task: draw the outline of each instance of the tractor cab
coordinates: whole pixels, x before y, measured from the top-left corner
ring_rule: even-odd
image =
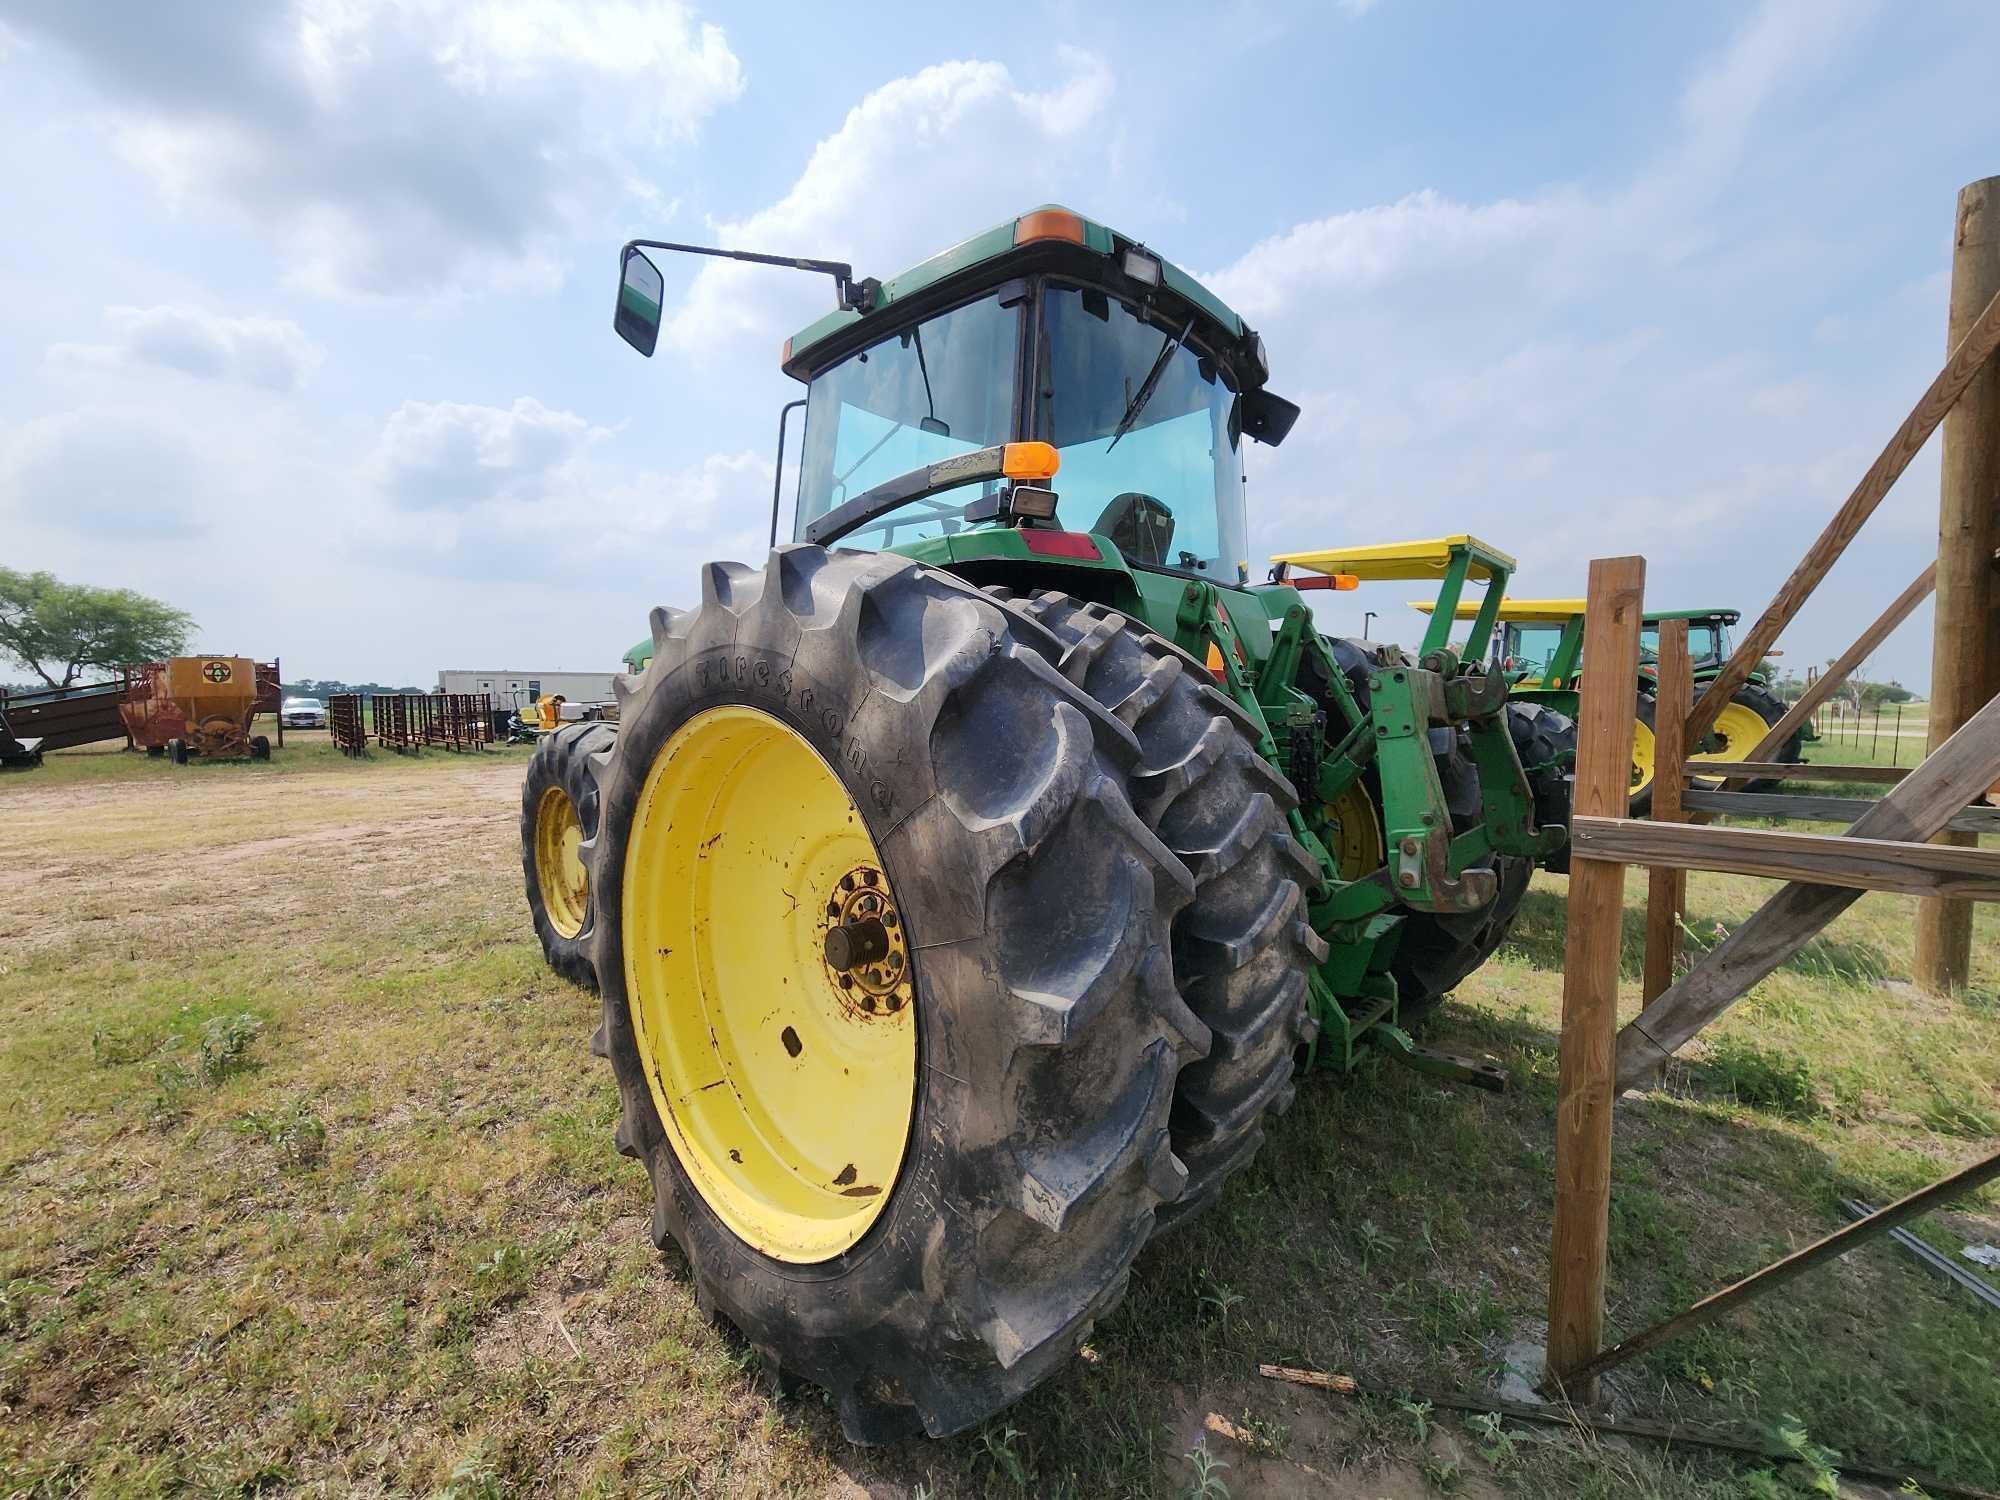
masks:
[[[1699,676],[1720,668],[1732,650],[1729,628],[1738,622],[1741,613],[1733,609],[1699,609],[1648,614],[1642,621],[1641,642],[1642,670],[1657,670],[1660,621],[1679,618],[1688,622],[1688,651],[1695,673]]]
[[[1498,634],[1493,639],[1493,660],[1514,686],[1524,689],[1573,690],[1580,668],[1585,601],[1580,598],[1534,599],[1505,598],[1497,607]],[[1660,623],[1665,620],[1686,620],[1689,628],[1689,655],[1698,681],[1716,673],[1731,652],[1729,628],[1739,621],[1740,612],[1733,609],[1693,609],[1649,613],[1642,620],[1640,661],[1642,677],[1656,678]],[[1452,612],[1457,620],[1477,620],[1479,604],[1461,602]],[[1440,607],[1428,601],[1411,601],[1412,607],[1428,614]]]
[[[856,280],[848,268],[813,263],[836,276],[842,306],[787,341],[781,366],[806,385],[805,423],[792,532],[797,540],[895,551],[959,568],[1047,559],[1161,571],[1239,586],[1249,580],[1241,447],[1246,438],[1277,444],[1291,428],[1298,408],[1264,390],[1268,369],[1261,338],[1189,276],[1136,242],[1066,209],[1047,205],[973,237],[888,281]],[[628,246],[618,328],[643,349],[657,328],[659,277],[637,248]]]

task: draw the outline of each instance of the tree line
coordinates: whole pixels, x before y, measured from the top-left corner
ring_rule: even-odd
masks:
[[[65,583],[46,571],[28,573],[0,567],[0,660],[11,661],[33,673],[40,683],[0,684],[15,691],[70,688],[89,677],[114,672],[125,665],[185,655],[197,626],[191,614],[134,591]],[[427,688],[330,679],[303,678],[280,686],[282,695],[322,698],[334,693],[422,693]]]

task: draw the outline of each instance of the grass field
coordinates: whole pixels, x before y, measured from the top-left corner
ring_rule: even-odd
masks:
[[[1350,1373],[1380,1392],[1487,1385],[1509,1340],[1542,1335],[1564,882],[1538,876],[1511,942],[1443,1011],[1434,1040],[1505,1063],[1516,1087],[1496,1097],[1385,1066],[1314,1080],[1218,1209],[1140,1257],[1129,1296],[1071,1368],[981,1430],[948,1441],[857,1450],[818,1395],[771,1392],[742,1342],[697,1314],[683,1265],[650,1247],[644,1172],[612,1151],[616,1091],[586,1047],[596,1002],[546,972],[525,920],[515,822],[524,751],[347,762],[302,734],[270,765],[171,766],[134,755],[54,753],[42,771],[0,775],[8,865],[0,900],[0,1494],[793,1495],[1766,1495],[1808,1491],[1797,1467],[1768,1476],[1710,1455],[1481,1425],[1388,1393],[1361,1402],[1259,1380],[1260,1360]],[[1943,1001],[1910,990],[1911,901],[1870,895],[1741,1005],[1660,1089],[1620,1107],[1612,1230],[1611,1327],[1627,1332],[1840,1223],[1838,1197],[1890,1198],[2000,1144],[2000,978],[1994,912],[1980,913],[1974,992]],[[1621,1411],[1767,1428],[1793,1417],[1814,1442],[2000,1488],[2000,1323],[1880,1243],[1624,1370],[1610,1382]],[[1695,875],[1690,924],[1703,944],[1756,907],[1766,882]],[[2000,1239],[2000,1194],[1923,1227],[1941,1247]],[[1625,1008],[1636,1005],[1642,880],[1628,885]]]

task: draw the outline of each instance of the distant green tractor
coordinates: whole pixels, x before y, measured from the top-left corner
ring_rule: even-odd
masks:
[[[1514,699],[1547,704],[1574,719],[1581,673],[1584,599],[1508,599],[1499,605],[1500,634],[1493,647],[1495,661],[1508,677]],[[1720,671],[1731,651],[1729,630],[1741,617],[1734,609],[1693,609],[1648,613],[1642,619],[1641,656],[1636,692],[1631,801],[1632,816],[1641,816],[1650,806],[1654,773],[1654,725],[1658,691],[1657,648],[1661,621],[1686,620],[1696,698]],[[1722,764],[1745,760],[1783,716],[1787,707],[1759,670],[1734,693],[1691,760]],[[1807,732],[1802,726],[1768,759],[1800,763]],[[1753,789],[1772,789],[1776,782],[1752,782]],[[1429,613],[1432,604],[1413,600],[1413,607]],[[1455,611],[1460,619],[1472,618],[1466,605]]]
[[[1516,739],[1561,717],[1517,702],[1485,656],[1513,559],[1471,537],[1289,555],[1252,584],[1242,470],[1244,439],[1279,443],[1299,413],[1268,390],[1264,342],[1210,292],[1144,246],[1065,209],[1045,206],[983,233],[884,283],[840,265],[639,241],[624,247],[615,328],[645,354],[658,337],[664,281],[645,247],[724,255],[831,274],[840,307],[786,344],[783,369],[807,385],[793,540],[758,565],[706,564],[694,607],[656,609],[612,725],[544,741],[523,794],[528,899],[554,961],[602,991],[596,1049],[613,1063],[624,1106],[616,1141],[652,1174],[655,1239],[684,1250],[701,1303],[727,1316],[772,1365],[827,1387],[854,1440],[955,1432],[984,1419],[1061,1366],[1123,1294],[1129,1266],[1151,1235],[1212,1202],[1290,1101],[1300,1061],[1351,1067],[1367,1045],[1445,1071],[1398,1027],[1432,1007],[1503,940],[1536,862],[1565,846],[1535,807],[1563,794],[1560,767],[1531,784]],[[1307,597],[1367,578],[1434,580],[1443,611],[1419,653],[1319,633]],[[1462,593],[1483,584],[1486,603],[1462,652],[1445,635]]]

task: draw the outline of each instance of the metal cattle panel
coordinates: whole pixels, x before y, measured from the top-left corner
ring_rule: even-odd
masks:
[[[330,694],[329,701],[328,722],[334,744],[344,754],[351,756],[366,755],[368,735],[366,720],[364,695],[356,693]]]

